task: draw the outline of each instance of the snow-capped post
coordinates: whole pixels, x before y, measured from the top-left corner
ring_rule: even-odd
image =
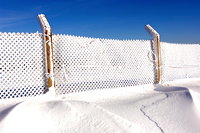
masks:
[[[153,44],[156,48],[157,63],[157,70],[156,68],[157,72],[157,78],[155,83],[157,84],[161,83],[162,79],[160,78],[162,77],[161,70],[161,48],[160,41],[160,37],[159,33],[155,30],[148,24],[146,25],[144,26],[146,27],[144,27],[146,31],[150,34],[153,40]]]
[[[53,95],[55,95],[55,86],[54,71],[53,58],[53,54],[52,37],[52,30],[44,14],[41,14],[37,16],[39,22],[41,26],[43,32],[43,36],[45,48],[45,58],[46,72],[47,84],[48,88],[47,92],[48,91]]]

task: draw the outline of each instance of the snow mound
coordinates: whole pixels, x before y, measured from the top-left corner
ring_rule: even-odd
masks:
[[[139,128],[131,122],[128,121],[119,116],[108,111],[95,104],[92,104],[88,102],[79,101],[61,100],[55,100],[29,100],[12,106],[1,112],[1,114],[5,114],[1,117],[0,132],[7,133],[13,132],[28,133],[26,132],[33,133],[43,133],[47,132],[56,133],[60,132],[75,133],[80,133],[78,132],[86,133],[91,132],[100,133],[104,132],[105,133],[109,133],[114,132],[112,133],[123,132],[123,133],[130,132],[140,132]]]
[[[98,90],[71,94],[54,97],[46,95],[29,99],[6,99],[0,101],[0,133],[9,133],[18,132],[23,133],[27,132],[32,133],[81,133],[148,133],[163,133],[161,132],[169,133],[173,132],[188,133],[200,133],[200,128],[199,124],[200,120],[200,92],[199,88],[200,86],[199,82],[195,83],[191,82],[187,84],[177,84],[164,86],[162,85],[149,85],[132,87]]]

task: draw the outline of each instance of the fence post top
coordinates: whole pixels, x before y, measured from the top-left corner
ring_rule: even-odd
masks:
[[[43,14],[38,14],[38,16],[46,16]]]
[[[43,31],[46,30],[51,30],[51,28],[49,23],[45,15],[43,14],[38,14],[37,18],[40,24]]]
[[[144,28],[154,39],[156,37],[160,37],[159,33],[153,28],[148,24],[144,26]]]

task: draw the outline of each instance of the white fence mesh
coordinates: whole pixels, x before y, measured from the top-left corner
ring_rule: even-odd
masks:
[[[178,44],[168,43],[162,42],[161,45],[162,65],[162,76],[163,82],[168,81],[176,80],[176,79],[195,78],[200,77],[200,45],[198,44]]]
[[[0,33],[0,88],[0,98],[11,98],[27,96],[33,96],[42,94],[44,90],[45,86],[45,76],[44,55],[44,50],[42,41],[42,35],[41,35],[37,33],[30,34],[26,33],[27,34],[21,33]]]
[[[151,41],[141,40],[114,40],[78,37],[65,35],[53,35],[53,40],[54,54],[53,52],[56,87],[56,94],[63,94],[88,90],[107,88],[121,87],[152,83],[156,80],[157,70],[156,65],[157,61],[156,54],[152,51],[156,51],[156,47],[152,45]],[[37,33],[0,33],[0,98],[10,98],[39,95],[44,93],[45,89],[45,59],[43,41],[42,35]],[[195,78],[200,77],[200,44],[176,44],[161,42],[162,72],[162,82],[179,79],[190,78]]]
[[[54,57],[56,89],[57,94],[63,94],[71,92],[76,92],[80,91],[97,89],[104,88],[109,88],[126,86],[130,86],[142,84],[153,83],[155,78],[154,71],[153,53],[152,55],[151,45],[150,41],[138,40],[130,40],[126,41],[101,39],[89,38],[78,37],[63,35],[53,35]]]

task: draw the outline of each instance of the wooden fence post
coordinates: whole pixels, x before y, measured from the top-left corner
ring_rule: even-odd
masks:
[[[55,85],[54,72],[53,55],[52,37],[52,30],[44,14],[41,14],[37,16],[39,22],[41,26],[43,32],[43,36],[45,48],[45,60],[46,70],[47,82],[48,90],[51,94],[55,95]]]
[[[161,59],[161,48],[160,41],[160,37],[159,33],[155,30],[149,25],[145,25],[145,27],[144,27],[146,31],[150,34],[153,40],[153,45],[156,46],[156,50],[157,62],[157,70],[156,68],[157,72],[157,80],[154,82],[157,84],[161,83],[162,79],[161,62],[162,64]]]

